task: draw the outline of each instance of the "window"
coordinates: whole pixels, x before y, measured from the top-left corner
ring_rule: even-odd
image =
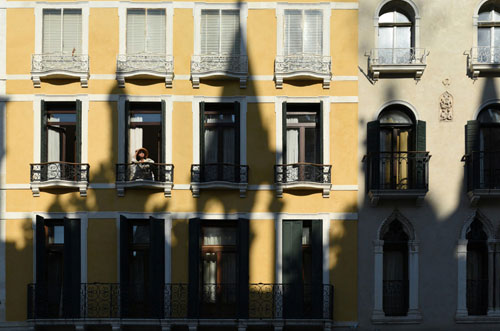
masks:
[[[43,9],[43,41],[42,48],[44,54],[59,54],[78,55],[82,53],[82,13],[81,9],[66,9]]]
[[[120,277],[121,311],[122,317],[152,317],[159,318],[163,317],[163,290],[165,281],[164,264],[165,239],[164,234],[164,220],[151,217],[147,219],[129,219],[124,216],[120,216]]]
[[[500,63],[500,4],[490,1],[483,5],[479,11],[478,20],[478,31],[477,44],[478,48],[477,59],[478,63]]]
[[[229,10],[203,9],[201,12],[201,54],[206,55],[215,54],[240,55],[240,45],[241,41],[240,34],[240,14],[239,10]]]
[[[467,243],[467,309],[469,315],[486,315],[488,310],[488,257],[487,236],[483,229],[482,221],[475,219],[470,226],[470,228],[466,235]]]
[[[284,35],[283,39],[284,43],[283,47],[284,51],[284,55],[305,54],[323,55],[323,14],[322,10],[308,10],[286,9],[284,12]]]
[[[81,257],[80,238],[80,219],[45,219],[40,216],[36,216],[36,270],[35,305],[35,316],[44,318],[79,317],[80,311],[80,281],[81,277],[80,266]]]
[[[127,9],[126,44],[126,48],[127,54],[147,53],[160,54],[166,54],[166,16],[165,9]]]
[[[412,23],[409,16],[404,14],[400,9],[392,9],[387,8],[379,18],[378,38],[379,56],[379,62],[382,64],[388,64],[393,63],[397,64],[410,63],[412,62],[412,53],[411,48],[414,46],[413,39]]]

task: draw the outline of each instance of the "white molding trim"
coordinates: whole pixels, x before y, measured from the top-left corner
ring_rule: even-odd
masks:
[[[413,105],[406,101],[402,100],[392,100],[386,102],[381,106],[380,106],[373,119],[374,120],[378,120],[379,117],[382,112],[388,107],[392,105],[401,105],[406,107],[413,112],[416,121],[420,121],[420,117],[419,114],[417,110]]]
[[[6,9],[1,7],[0,12],[0,77],[6,77],[6,64],[7,42],[7,33],[6,28],[7,30]],[[0,95],[6,95],[6,85],[5,81],[0,81]],[[0,315],[0,321],[2,318]]]
[[[0,220],[0,322],[6,322],[6,220]],[[1,213],[3,214],[3,209]]]

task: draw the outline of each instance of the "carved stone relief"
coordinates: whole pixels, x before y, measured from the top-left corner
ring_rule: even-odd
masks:
[[[440,114],[439,112],[440,121],[452,121],[453,119],[453,96],[447,91],[445,91],[440,97],[439,102]]]

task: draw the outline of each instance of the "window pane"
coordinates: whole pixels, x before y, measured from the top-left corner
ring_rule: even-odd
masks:
[[[232,227],[203,227],[203,245],[236,245],[236,229]]]
[[[385,13],[381,15],[380,15],[379,19],[379,23],[393,23],[394,21],[394,12],[387,12],[389,13]]]
[[[312,163],[320,163],[317,157],[318,155],[317,150],[318,148],[317,143],[316,128],[306,128],[305,131],[305,162]]]
[[[302,12],[299,10],[285,10],[285,15],[284,19],[285,23],[284,34],[285,34],[284,39],[285,43],[284,48],[285,55],[299,54],[303,52],[302,47]]]
[[[57,53],[61,52],[61,9],[43,9],[43,44],[42,46],[44,54],[53,53]]]
[[[64,244],[64,226],[62,225],[55,225],[53,226],[49,226],[48,229],[48,244]]]
[[[381,124],[411,124],[413,123],[411,119],[408,115],[401,111],[397,110],[385,110],[379,118]]]
[[[82,48],[82,24],[81,9],[64,9],[63,13],[63,53],[71,54],[73,55],[77,54],[81,54]]]
[[[235,132],[234,128],[227,128],[223,130],[223,162],[225,163],[234,164],[235,162],[235,152],[236,154],[235,145]]]
[[[76,114],[70,114],[64,113],[60,114],[56,113],[53,113],[48,115],[48,119],[47,119],[49,123],[66,122],[72,123],[76,123]]]
[[[149,242],[150,235],[149,230],[149,225],[133,225],[132,228],[133,233],[132,234],[132,243],[135,244],[148,244]]]
[[[304,17],[304,53],[319,55],[323,54],[322,53],[322,20],[322,12],[318,10],[306,10]]]
[[[127,14],[127,54],[133,54],[138,53],[145,52],[146,26],[145,9],[128,9]]]
[[[292,113],[288,113],[287,116],[287,124],[302,123],[317,123],[317,117],[316,113],[296,115]]]
[[[488,108],[487,109],[483,109],[480,113],[478,117],[478,120],[482,123],[500,123],[500,109]]]
[[[478,18],[479,21],[490,21],[491,19],[491,11],[482,11],[484,12],[480,12]]]
[[[201,54],[219,54],[219,35],[220,17],[219,10],[202,10],[201,25]]]
[[[300,162],[299,161],[299,130],[297,129],[287,129],[287,133],[286,140],[287,138],[286,147],[286,164],[291,164]]]
[[[410,23],[410,22],[409,18],[405,15],[399,12],[395,12],[395,14],[396,22],[401,23]]]
[[[159,54],[165,54],[166,29],[165,10],[163,9],[148,9],[147,14],[147,36],[146,40],[147,46],[147,52]]]
[[[491,28],[487,27],[489,28],[478,28],[478,45],[479,47],[484,46],[490,46],[491,44]]]
[[[161,122],[161,115],[160,113],[156,114],[145,114],[139,113],[137,114],[132,114],[130,120],[130,122],[138,123],[143,122]]]
[[[395,28],[396,32],[396,37],[395,48],[410,48],[411,46],[411,28],[409,27],[397,27]]]
[[[217,130],[205,128],[204,137],[204,144],[205,142],[204,151],[205,163],[217,163],[218,161],[218,134]]]
[[[302,245],[309,245],[310,243],[310,228],[308,227],[303,227],[302,232]]]
[[[221,35],[220,39],[221,45],[221,53],[226,54],[240,54],[240,35],[239,26],[240,20],[239,15],[239,11],[235,10],[223,10],[221,20]]]

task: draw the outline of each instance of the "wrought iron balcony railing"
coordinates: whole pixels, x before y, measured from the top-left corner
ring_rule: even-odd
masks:
[[[316,164],[308,163],[297,163],[293,164],[287,164],[275,165],[275,183],[283,184],[290,183],[305,182],[322,183],[331,183],[331,165]]]
[[[156,163],[130,163],[126,164],[116,164],[116,181],[121,183],[128,182],[140,182],[144,181],[159,182],[173,182],[174,167],[172,164]]]
[[[408,280],[383,280],[383,309],[386,316],[403,316],[407,315],[408,311],[409,303],[409,293]]]
[[[173,56],[164,54],[142,53],[137,54],[119,54],[117,57],[117,77],[120,87],[124,87],[125,81],[125,77],[130,77],[136,75],[144,75],[164,77],[166,82],[167,87],[171,87],[173,78],[174,64]]]
[[[191,59],[191,75],[193,87],[198,88],[200,78],[222,76],[233,77],[240,80],[240,88],[245,88],[248,74],[248,57],[244,55],[216,54],[203,54],[199,55],[193,55]]]
[[[472,65],[477,64],[500,64],[500,47],[482,46],[484,47],[473,47],[470,52],[470,60]]]
[[[461,161],[465,162],[467,182],[467,191],[480,190],[500,190],[500,151],[487,152],[485,151],[474,151],[470,154],[466,155],[465,154]]]
[[[370,52],[369,59],[370,65],[405,65],[418,64],[425,65],[427,56],[426,50],[422,48],[412,48],[382,48],[372,49]]]
[[[421,151],[407,151],[405,152],[381,152],[368,154],[363,160],[367,162],[368,180],[368,186],[369,190],[393,190],[404,191],[419,190],[428,191],[429,176],[428,165],[430,158],[429,152]]]
[[[154,304],[145,291],[145,287],[138,285],[126,286],[116,283],[82,283],[80,287],[80,298],[70,297],[63,298],[61,289],[49,289],[46,285],[28,284],[28,320],[65,318],[82,319],[132,318],[179,319],[191,318],[216,319],[238,318],[242,315],[249,319],[281,319],[285,318],[333,320],[333,306],[334,290],[331,284],[311,284],[301,285],[262,283],[248,284],[248,300],[242,302],[238,293],[242,289],[236,284],[202,284],[199,289],[198,302],[189,302],[189,286],[185,283],[173,283],[165,284],[158,297],[160,304]]]
[[[40,77],[55,75],[67,76],[80,78],[82,87],[87,87],[89,74],[89,56],[82,54],[78,55],[64,54],[32,54],[32,62],[31,71],[32,77],[35,87],[40,87]]]
[[[84,182],[88,182],[89,164],[81,163],[59,162],[49,162],[43,163],[31,164],[31,183],[38,183],[52,181],[65,181]]]
[[[248,165],[244,165],[223,163],[209,163],[205,164],[193,164],[191,167],[191,182],[197,183],[216,182],[243,183],[246,184],[248,181]]]

